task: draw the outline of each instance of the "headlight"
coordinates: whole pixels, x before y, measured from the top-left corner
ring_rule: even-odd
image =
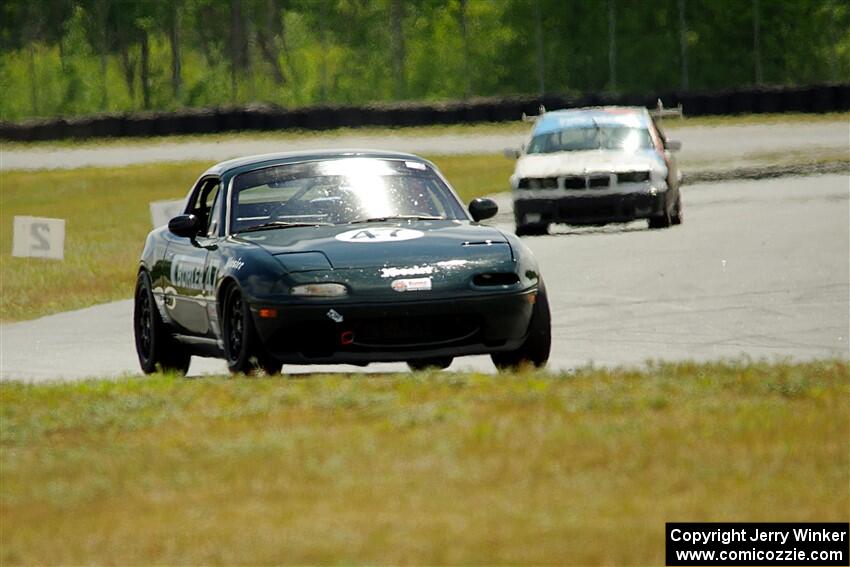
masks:
[[[667,173],[666,169],[662,170],[654,169],[651,172],[650,177],[652,184],[658,188],[666,188],[666,183]]]
[[[303,284],[291,287],[291,295],[306,297],[338,297],[347,295],[348,291],[346,285],[335,283],[312,283],[310,284]]]

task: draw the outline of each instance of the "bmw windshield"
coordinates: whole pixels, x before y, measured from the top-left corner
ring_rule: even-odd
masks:
[[[266,228],[327,224],[343,224],[398,219],[441,219],[464,220],[468,218],[459,202],[447,186],[430,167],[418,161],[378,159],[353,157],[275,166],[240,174],[235,178],[231,217],[231,229],[233,233]]]
[[[571,151],[598,150],[612,150],[633,151],[652,148],[652,142],[647,129],[621,126],[605,125],[574,127],[540,134],[533,137],[527,150],[527,154],[542,154]]]

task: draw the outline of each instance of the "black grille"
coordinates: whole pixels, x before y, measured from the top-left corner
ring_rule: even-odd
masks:
[[[569,190],[576,190],[590,188],[606,188],[610,186],[612,180],[610,175],[598,173],[586,175],[573,175],[561,177],[563,188]],[[554,177],[544,177],[542,178],[521,178],[518,183],[518,189],[555,189],[559,187],[558,178]],[[616,174],[616,183],[633,183],[650,181],[650,171],[630,171]]]
[[[650,175],[649,171],[634,171],[630,172],[626,172],[618,173],[617,178],[618,183],[630,183],[645,182],[650,179]]]
[[[543,178],[521,178],[517,186],[521,189],[554,189],[558,187],[558,182],[556,177],[547,177]]]
[[[448,343],[465,339],[475,334],[481,326],[475,317],[469,316],[450,316],[425,316],[401,318],[387,318],[357,321],[353,324],[354,344],[358,346],[380,346],[389,347],[421,344]]]
[[[347,320],[340,324],[321,320],[301,323],[296,327],[276,332],[266,345],[272,352],[285,353],[300,353],[308,358],[328,357],[339,351],[357,351],[376,347],[388,349],[410,349],[445,344],[470,344],[477,341],[482,322],[478,316],[471,314],[370,318]]]
[[[608,187],[610,184],[610,176],[606,175],[603,176],[599,175],[597,176],[593,176],[589,178],[588,182],[589,188],[597,188]]]
[[[565,189],[582,189],[586,188],[586,180],[584,176],[568,176],[563,178],[564,184]]]

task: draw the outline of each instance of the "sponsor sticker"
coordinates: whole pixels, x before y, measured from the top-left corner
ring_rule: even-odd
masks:
[[[205,265],[204,260],[200,258],[186,255],[176,255],[172,260],[170,273],[171,281],[175,287],[196,290],[200,290],[204,288],[205,280],[206,275],[204,271]]]
[[[470,263],[468,260],[458,259],[453,260],[443,261],[437,263],[437,266],[447,269],[458,268],[466,265]]]
[[[343,323],[344,318],[341,314],[334,309],[330,309],[326,314],[329,319],[336,323]]]
[[[397,278],[403,276],[426,275],[433,274],[435,270],[433,266],[417,266],[419,265],[406,268],[391,267],[382,268],[381,278]]]
[[[429,277],[424,277],[422,278],[414,278],[394,280],[391,284],[392,289],[399,292],[418,291],[426,291],[432,289],[432,279]]]
[[[338,234],[335,238],[340,241],[354,243],[379,243],[403,241],[421,238],[424,234],[422,231],[410,229],[390,227],[372,227],[351,230]]]

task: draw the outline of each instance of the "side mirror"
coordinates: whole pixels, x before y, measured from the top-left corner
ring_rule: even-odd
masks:
[[[521,150],[516,148],[506,148],[502,151],[505,157],[511,159],[518,159],[521,154]]]
[[[168,228],[170,232],[178,236],[188,238],[193,238],[197,236],[200,229],[200,220],[195,214],[184,214],[183,215],[179,215],[171,219],[168,224]]]
[[[469,211],[474,221],[478,222],[482,220],[488,219],[496,215],[498,211],[498,206],[495,201],[487,198],[475,198],[469,205]]]
[[[681,150],[682,144],[680,141],[671,140],[667,140],[664,144],[665,149],[672,151],[677,151]]]

